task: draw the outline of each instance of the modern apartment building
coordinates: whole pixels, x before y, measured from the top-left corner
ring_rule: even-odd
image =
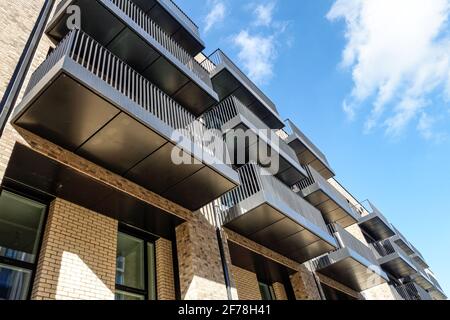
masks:
[[[439,300],[446,296],[421,253],[369,201],[359,202],[335,178],[335,174],[326,157],[292,121],[284,121],[276,106],[239,68],[221,49],[204,55],[205,45],[194,22],[171,0],[61,0],[54,4],[19,98],[7,122],[0,140],[0,299],[29,299],[172,300],[176,299],[329,300]],[[0,95],[4,94],[31,31],[46,0],[1,1],[0,58]]]

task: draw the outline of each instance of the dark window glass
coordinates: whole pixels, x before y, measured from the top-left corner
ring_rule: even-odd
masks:
[[[155,262],[155,248],[154,243],[123,233],[119,233],[118,238],[116,265],[116,300],[142,300],[147,299],[152,300],[156,300],[156,285]]]
[[[260,282],[259,285],[260,290],[261,294],[262,300],[276,300],[275,297],[275,295],[272,286],[270,286],[266,284]]]
[[[26,269],[17,268],[12,266],[0,264],[0,300],[24,300],[27,298],[28,290],[30,283],[31,275],[31,271]]]

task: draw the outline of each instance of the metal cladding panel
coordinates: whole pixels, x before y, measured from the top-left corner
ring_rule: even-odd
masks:
[[[3,185],[19,188],[30,189],[53,197],[57,197],[102,214],[166,238],[172,239],[175,227],[183,222],[183,220],[149,204],[133,197],[117,189],[103,183],[62,164],[46,157],[20,144],[16,144],[11,155],[11,160],[6,170]]]
[[[388,223],[387,225],[382,218],[376,214],[372,213],[362,218],[359,223],[359,226],[367,233],[376,241],[379,241],[387,239],[393,236],[395,232]]]

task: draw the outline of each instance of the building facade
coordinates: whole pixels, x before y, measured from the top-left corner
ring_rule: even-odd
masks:
[[[415,300],[447,299],[423,255],[368,201],[360,203],[338,182],[326,157],[294,123],[282,119],[275,105],[221,49],[208,56],[203,53],[205,45],[194,22],[171,0],[63,0],[56,3],[36,52],[19,99],[0,139],[0,299],[193,300],[211,299],[272,300]],[[2,62],[0,90],[3,95],[45,0],[1,2],[0,57]]]

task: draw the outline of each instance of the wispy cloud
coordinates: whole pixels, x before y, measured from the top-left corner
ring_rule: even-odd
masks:
[[[275,19],[274,15],[276,8],[276,2],[272,1],[264,4],[254,4],[246,5],[246,8],[252,10],[253,18],[246,27],[232,37],[232,43],[239,49],[238,57],[249,76],[252,80],[258,84],[266,84],[274,77],[274,66],[278,53],[278,49],[282,43],[283,39],[282,35],[286,32],[290,22]],[[293,42],[292,37],[289,37],[285,42]]]
[[[272,24],[273,18],[274,10],[276,6],[275,2],[269,2],[269,3],[257,5],[254,11],[256,15],[256,20],[254,21],[254,25],[257,26],[263,26],[268,27]]]
[[[450,10],[450,0],[336,0],[326,18],[332,21],[343,19],[346,25],[346,46],[343,53],[342,66],[352,70],[354,86],[347,100],[343,102],[343,108],[350,118],[355,118],[364,103],[369,102],[372,106],[365,122],[365,131],[369,132],[377,127],[383,127],[387,135],[398,136],[413,121],[417,122],[417,128],[426,139],[433,136],[433,117],[430,113],[435,109],[436,97],[445,103],[450,100],[450,36],[447,29]]]
[[[206,15],[205,20],[205,25],[204,30],[205,32],[209,32],[214,26],[223,22],[225,18],[227,13],[227,9],[225,3],[221,1],[217,0],[213,0],[215,1],[209,1],[211,7],[209,13]]]

